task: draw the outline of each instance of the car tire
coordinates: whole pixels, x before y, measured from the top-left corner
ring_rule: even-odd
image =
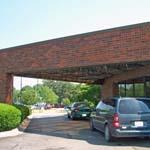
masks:
[[[75,119],[74,113],[71,113],[70,117],[72,120],[76,120]]]
[[[68,119],[70,119],[70,115],[69,114],[67,115]]]
[[[114,139],[112,139],[112,134],[111,136],[110,130],[108,125],[105,125],[105,129],[104,133],[105,139],[107,142],[110,142]]]
[[[94,131],[96,130],[94,126],[93,119],[91,117],[90,122],[90,128],[93,132]]]

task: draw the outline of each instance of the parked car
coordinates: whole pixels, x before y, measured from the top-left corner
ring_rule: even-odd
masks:
[[[52,107],[52,105],[47,103],[48,104],[45,104],[44,108],[45,110],[53,108]]]
[[[66,111],[67,109],[68,118],[71,118],[73,120],[79,118],[89,118],[91,113],[91,110],[87,103],[81,102],[74,102],[71,106],[67,107]]]
[[[106,141],[110,141],[114,139],[114,137],[150,137],[150,98],[111,98],[113,99],[108,99],[100,101],[97,106],[95,111],[91,113],[90,124],[90,126],[92,130],[96,129],[100,131],[104,132],[105,139]]]
[[[54,104],[54,106],[52,107],[57,108],[64,108],[64,105],[62,104]]]
[[[44,109],[44,108],[46,104],[47,103],[37,103],[33,105],[32,104],[31,109]]]

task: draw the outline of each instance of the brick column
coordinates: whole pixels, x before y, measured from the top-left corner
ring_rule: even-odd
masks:
[[[118,84],[113,82],[111,79],[106,79],[108,80],[105,80],[104,84],[102,86],[102,98],[105,98],[103,99],[107,98],[106,99],[111,97],[116,96],[120,95],[119,94],[119,89]]]
[[[119,88],[118,83],[113,83],[113,96],[119,96]]]
[[[0,73],[0,102],[8,103],[11,104],[13,99],[13,93],[12,95],[13,91],[13,75],[12,74],[8,74]]]

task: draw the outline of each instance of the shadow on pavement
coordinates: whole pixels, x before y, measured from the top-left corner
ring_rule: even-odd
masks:
[[[55,136],[56,137],[61,137],[69,139],[74,139],[87,141],[88,143],[96,145],[117,146],[131,146],[146,147],[150,147],[150,140],[147,140],[139,138],[129,138],[117,139],[113,142],[111,142],[109,143],[104,140],[104,137],[102,133],[97,131],[91,131],[89,127],[89,122],[86,120],[77,120],[73,121],[68,119],[67,116],[58,116],[54,117],[38,118],[33,118],[30,123],[28,127],[25,131],[25,132],[43,135]]]

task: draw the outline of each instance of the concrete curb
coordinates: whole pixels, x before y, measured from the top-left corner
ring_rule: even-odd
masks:
[[[18,128],[15,128],[15,129],[8,131],[0,132],[0,138],[8,137],[15,136],[22,134],[24,132],[19,131]]]
[[[0,138],[10,137],[19,135],[24,133],[24,131],[28,126],[30,122],[30,119],[33,117],[28,116],[30,117],[26,117],[28,118],[24,120],[18,128],[13,129],[9,131],[0,132]]]

